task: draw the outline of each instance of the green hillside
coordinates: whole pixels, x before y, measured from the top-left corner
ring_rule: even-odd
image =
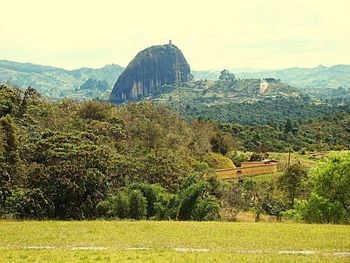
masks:
[[[87,68],[82,68],[74,70],[67,70],[60,68],[39,65],[28,63],[21,63],[4,60],[0,60],[0,83],[10,83],[21,88],[25,88],[30,86],[38,90],[45,96],[51,99],[56,99],[66,97],[79,100],[99,97],[108,98],[109,95],[116,80],[121,73],[123,69],[121,66],[113,64],[104,66],[105,67],[97,69]],[[97,85],[93,85],[88,88],[85,87],[81,88],[89,79],[95,81],[106,81],[108,85],[107,89],[102,89]]]

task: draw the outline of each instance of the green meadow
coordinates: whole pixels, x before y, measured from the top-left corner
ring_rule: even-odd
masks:
[[[216,222],[136,221],[104,221],[0,221],[0,262],[350,262],[350,226],[340,225],[328,225],[281,223],[238,223]]]

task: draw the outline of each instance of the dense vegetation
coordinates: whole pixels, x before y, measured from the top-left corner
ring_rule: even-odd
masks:
[[[198,214],[197,205],[202,206],[213,203],[216,199],[210,195],[211,187],[203,177],[207,166],[202,167],[201,162],[211,150],[210,140],[216,137],[215,128],[209,123],[195,122],[189,124],[182,120],[166,106],[155,106],[150,103],[130,104],[119,108],[112,104],[92,101],[86,102],[77,102],[66,100],[48,104],[34,89],[27,89],[24,93],[19,90],[1,86],[0,122],[1,174],[1,208],[3,213],[10,214],[20,218],[93,218],[97,216],[96,205],[101,201],[120,192],[130,193],[129,200],[133,203],[139,197],[143,200],[143,194],[136,194],[131,187],[135,183],[156,184],[159,188],[164,202],[173,202],[172,207],[181,210],[174,216],[182,218],[183,203],[189,202],[185,212],[187,218],[192,218],[192,212]],[[193,179],[189,181],[187,176],[193,173]],[[154,213],[149,212],[147,217],[153,217]],[[217,209],[217,205],[213,205],[213,209]],[[142,210],[141,217],[145,216]]]
[[[212,220],[216,219],[235,220],[240,211],[253,211],[258,221],[263,213],[280,218],[284,211],[287,216],[309,221],[343,223],[349,222],[349,196],[345,194],[341,200],[335,199],[331,196],[332,191],[314,188],[309,185],[326,169],[327,175],[338,174],[337,169],[328,171],[328,164],[310,179],[300,165],[290,166],[281,179],[275,177],[267,181],[248,179],[231,182],[220,182],[213,175],[212,168],[221,168],[232,165],[232,160],[236,165],[248,156],[237,154],[239,139],[243,142],[239,147],[245,147],[245,142],[235,132],[239,124],[219,124],[203,119],[186,122],[167,106],[145,102],[128,104],[121,106],[94,101],[78,102],[67,100],[49,103],[34,89],[29,88],[24,92],[4,86],[0,87],[0,212],[2,217],[27,218],[87,219],[100,217],[109,218],[200,220]],[[301,209],[319,209],[320,205],[326,206],[336,204],[337,218],[305,218]],[[296,128],[294,119],[283,122],[281,116],[280,123],[282,132],[290,145],[295,143],[293,135],[300,132],[300,126]],[[341,166],[339,175],[331,188],[339,185],[339,180],[348,189],[348,154],[338,158]],[[316,205],[303,203],[309,196],[316,197]],[[250,159],[255,160],[266,157],[265,153],[254,153]],[[320,109],[328,114],[329,109]],[[336,112],[341,112],[336,108],[331,108]],[[343,109],[342,114],[348,113]]]
[[[350,109],[349,105],[325,104],[320,103],[316,104],[301,98],[290,98],[280,97],[278,98],[268,98],[257,101],[253,103],[240,103],[218,104],[210,106],[200,104],[188,105],[184,114],[188,119],[208,119],[218,123],[218,126],[221,131],[230,133],[236,140],[238,148],[251,151],[261,147],[269,151],[286,151],[290,143],[295,150],[334,150],[348,149],[350,144]],[[291,124],[290,132],[286,129],[287,120]]]

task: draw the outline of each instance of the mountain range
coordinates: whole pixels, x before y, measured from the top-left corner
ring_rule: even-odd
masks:
[[[73,70],[67,70],[60,68],[27,63],[22,63],[5,60],[0,60],[0,83],[4,83],[8,82],[21,88],[25,88],[29,86],[33,87],[46,96],[51,99],[58,99],[63,97],[67,97],[77,99],[85,99],[97,97],[109,96],[113,86],[118,77],[123,72],[124,68],[118,65],[114,64],[107,65],[101,68],[96,69],[90,68],[81,68]],[[107,83],[107,90],[106,87],[106,81]]]
[[[28,63],[22,63],[5,60],[0,60],[0,83],[4,83],[8,82],[21,88],[25,88],[30,86],[36,89],[50,99],[57,99],[65,97],[82,100],[82,99],[101,98],[108,99],[115,84],[118,78],[124,70],[124,67],[116,64],[110,64],[98,69],[88,68],[81,68],[73,70],[68,70],[56,67],[46,66]],[[243,73],[244,69],[236,69],[231,70],[238,79],[246,79],[275,78],[300,89],[307,93],[323,95],[322,91],[327,91],[340,88],[345,89],[346,95],[350,87],[350,65],[335,65],[330,67],[320,66],[312,68],[298,68],[298,67],[276,70],[248,70]],[[220,70],[204,71],[200,71],[192,70],[195,79],[200,79],[217,80],[220,74]]]

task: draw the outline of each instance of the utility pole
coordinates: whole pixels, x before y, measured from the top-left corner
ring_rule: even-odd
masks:
[[[179,59],[178,54],[176,51],[175,63],[175,67],[176,77],[175,81],[177,97],[177,109],[178,113],[180,116],[184,113],[183,104],[182,91],[180,87],[181,83],[181,71]]]

